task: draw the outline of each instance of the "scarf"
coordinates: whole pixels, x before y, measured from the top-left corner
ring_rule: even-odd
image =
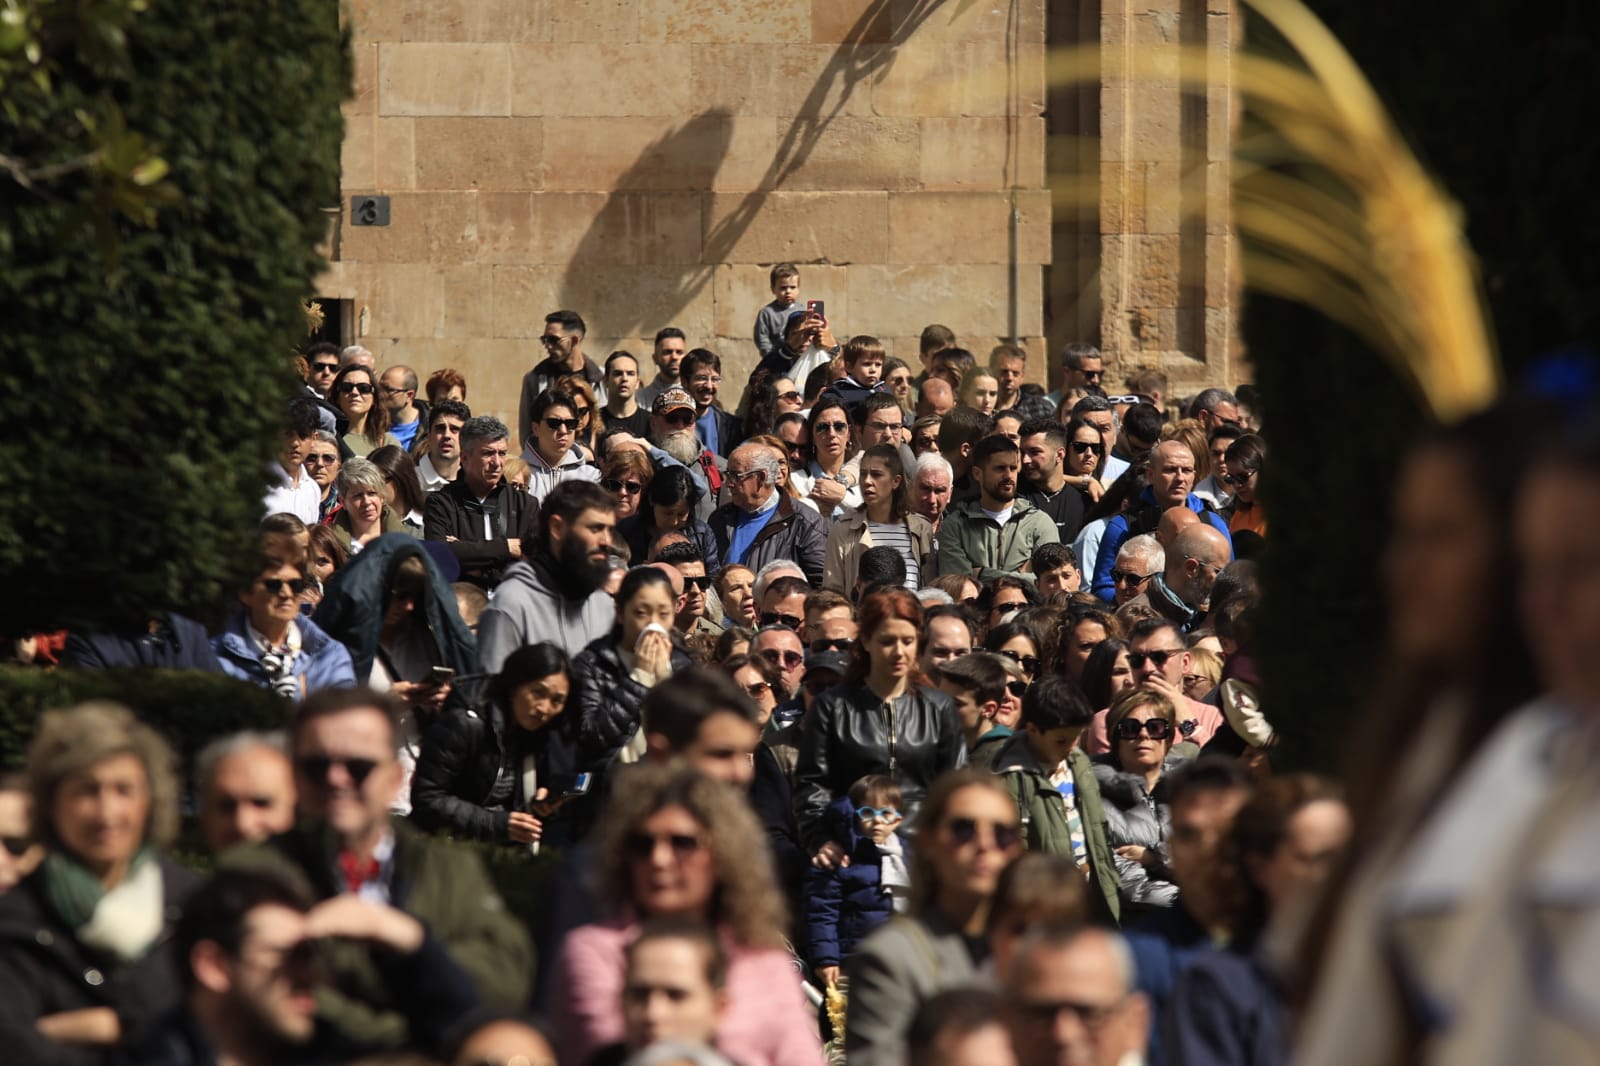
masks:
[[[63,852],[52,851],[41,864],[45,901],[58,918],[72,930],[79,941],[89,947],[108,954],[127,964],[145,956],[160,937],[164,924],[164,886],[160,868],[148,846],[137,852],[124,879],[110,891],[87,869]]]
[[[908,910],[911,882],[901,837],[892,834],[885,842],[876,845],[880,855],[880,885],[884,894],[890,896],[892,909],[896,912],[902,913]]]
[[[299,682],[294,670],[294,664],[300,653],[302,645],[301,633],[297,624],[290,621],[282,647],[274,647],[270,640],[246,623],[249,635],[260,653],[259,661],[270,687],[279,695],[287,699],[296,700],[300,697]]]

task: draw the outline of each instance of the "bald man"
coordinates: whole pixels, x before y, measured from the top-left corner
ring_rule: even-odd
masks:
[[[1180,506],[1167,509],[1161,516],[1155,533],[1155,537],[1164,550],[1170,550],[1179,535],[1201,521],[1197,514],[1185,507]]]
[[[1129,537],[1145,533],[1155,533],[1165,512],[1174,507],[1182,507],[1194,513],[1201,521],[1220,533],[1231,544],[1226,521],[1192,492],[1195,476],[1195,462],[1191,450],[1178,439],[1158,442],[1151,450],[1146,466],[1147,485],[1129,508],[1108,520],[1095,563],[1093,591],[1101,599],[1111,603],[1114,597],[1114,585],[1111,572],[1120,546]]]
[[[929,377],[921,387],[917,403],[916,412],[919,417],[932,415],[941,417],[947,414],[955,405],[954,391],[948,382],[936,377]]]
[[[1231,560],[1231,547],[1226,537],[1198,519],[1176,537],[1166,553],[1163,573],[1156,575],[1132,602],[1147,605],[1162,617],[1171,620],[1185,634],[1201,626],[1206,619],[1212,589],[1220,572]]]

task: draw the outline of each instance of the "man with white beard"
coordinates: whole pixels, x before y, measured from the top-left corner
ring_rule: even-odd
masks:
[[[702,491],[695,509],[695,516],[705,521],[717,506],[727,467],[727,460],[711,452],[700,439],[696,430],[697,408],[691,395],[682,387],[672,386],[662,390],[651,406],[650,443],[669,457],[687,468]],[[653,455],[658,467],[661,460]]]

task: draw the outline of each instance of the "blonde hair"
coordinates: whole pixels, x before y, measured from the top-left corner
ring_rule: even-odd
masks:
[[[516,477],[522,476],[524,487],[530,474],[530,468],[527,462],[519,457],[512,456],[505,459],[502,468],[502,481],[506,484],[513,484]]]
[[[1107,713],[1106,724],[1107,737],[1110,744],[1112,757],[1121,770],[1120,761],[1116,754],[1116,730],[1121,721],[1134,711],[1146,707],[1154,708],[1157,716],[1165,719],[1173,729],[1168,739],[1169,748],[1181,739],[1176,733],[1178,722],[1176,707],[1166,695],[1154,689],[1136,686],[1125,690],[1113,700]]]
[[[1208,648],[1197,647],[1189,649],[1191,660],[1190,673],[1204,677],[1214,688],[1219,682],[1224,663],[1220,655]]]
[[[674,806],[685,810],[703,827],[716,873],[710,918],[713,926],[726,926],[740,945],[754,948],[781,949],[787,920],[783,900],[776,886],[764,832],[745,799],[730,786],[710,779],[679,763],[656,765],[644,763],[626,772],[603,812],[597,839],[600,890],[612,908],[637,910],[627,840],[650,816]]]
[[[1197,482],[1212,474],[1208,436],[1197,419],[1183,419],[1175,423],[1164,426],[1161,432],[1161,441],[1175,440],[1183,444],[1191,451],[1196,467],[1195,478]]]
[[[40,718],[37,733],[29,751],[27,774],[34,812],[35,836],[51,847],[61,847],[52,819],[56,795],[65,779],[86,772],[105,760],[130,753],[139,759],[145,770],[151,802],[143,839],[146,844],[165,848],[177,838],[179,826],[177,757],[164,739],[150,727],[138,721],[129,708],[106,700],[93,700],[69,708],[46,711]]]

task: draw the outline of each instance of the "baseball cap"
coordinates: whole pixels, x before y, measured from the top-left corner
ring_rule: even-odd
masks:
[[[694,400],[686,390],[678,386],[669,386],[657,395],[652,405],[652,415],[663,415],[675,409],[684,408],[694,411],[696,407]]]

